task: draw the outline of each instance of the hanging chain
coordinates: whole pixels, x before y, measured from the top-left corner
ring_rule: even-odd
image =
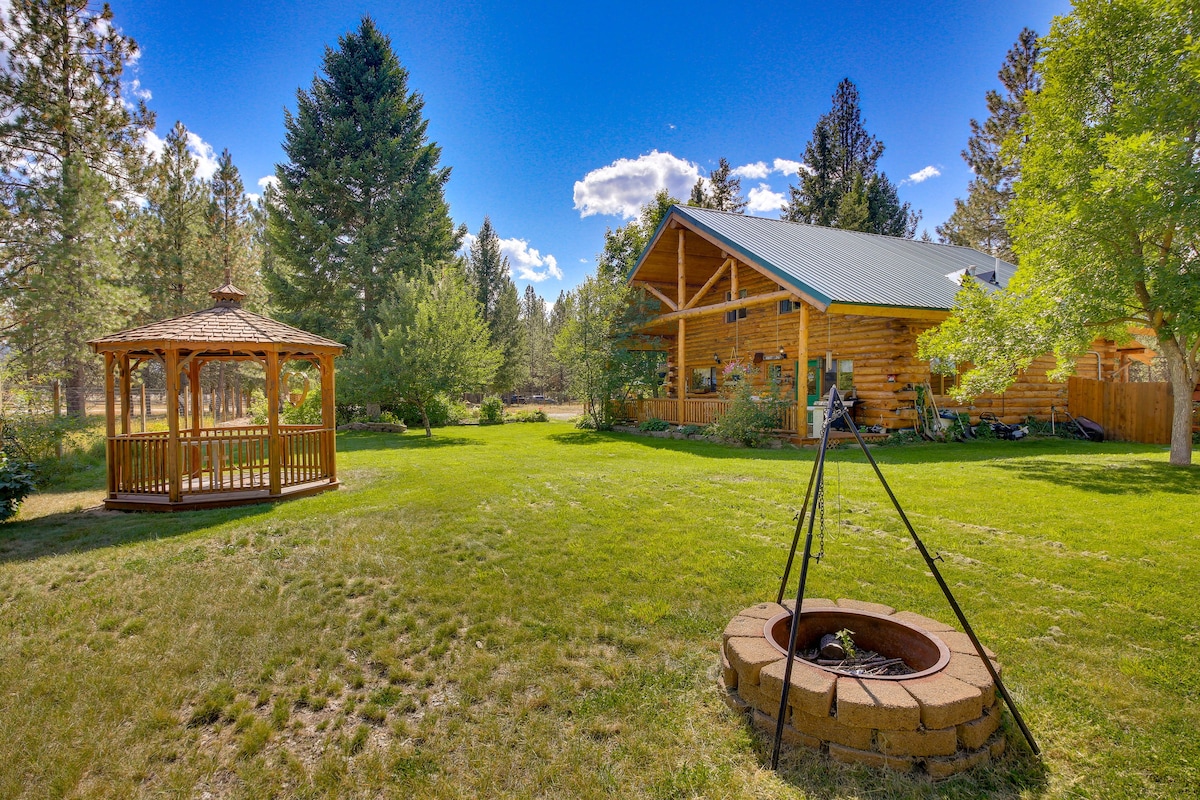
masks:
[[[826,526],[825,501],[825,495],[824,480],[818,489],[814,503],[814,514],[818,515],[819,523],[819,545],[818,552],[812,558],[819,563],[824,556],[824,549]]]

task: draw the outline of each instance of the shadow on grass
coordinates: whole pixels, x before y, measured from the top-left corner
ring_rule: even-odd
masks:
[[[399,450],[432,449],[455,446],[481,446],[485,443],[477,439],[458,436],[437,432],[431,437],[426,437],[421,433],[398,434],[390,433],[356,432],[345,432],[337,435],[338,452],[351,452],[371,450]]]
[[[177,512],[125,512],[96,509],[59,513],[7,523],[0,530],[0,563],[35,560],[50,556],[86,552],[98,549],[176,536],[235,520],[242,520],[270,513],[275,503],[264,503],[225,509]]]
[[[1044,796],[1048,788],[1048,770],[1043,760],[1032,754],[1006,713],[1004,727],[1009,747],[1004,756],[988,766],[981,766],[940,781],[932,781],[921,769],[908,774],[873,767],[850,766],[833,762],[827,755],[819,755],[806,748],[791,751],[786,745],[781,754],[779,776],[781,780],[801,790],[805,797],[846,796],[853,797],[924,798],[949,798],[982,797],[1004,800]],[[760,734],[747,723],[754,735],[756,751],[765,769],[769,769],[773,737]]]
[[[1023,479],[1048,483],[1101,494],[1134,494],[1148,492],[1163,492],[1172,494],[1193,495],[1200,491],[1200,472],[1197,468],[1180,467],[1158,462],[1142,462],[1137,465],[1067,461],[1051,459],[1039,459],[1004,466],[1006,473],[1015,475]]]

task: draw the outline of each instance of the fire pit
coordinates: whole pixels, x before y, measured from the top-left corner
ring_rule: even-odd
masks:
[[[967,636],[944,623],[875,603],[805,598],[797,638],[797,654],[814,654],[824,636],[850,630],[855,647],[880,654],[881,661],[901,663],[909,675],[859,675],[840,658],[805,660],[798,655],[793,664],[784,729],[784,742],[820,750],[839,761],[888,767],[900,771],[922,770],[939,779],[987,762],[1003,753],[1006,741],[998,731],[1000,716],[994,683]],[[731,707],[749,714],[754,725],[774,734],[779,709],[792,611],[773,603],[765,603],[743,610],[724,631],[721,663],[723,696]],[[986,652],[999,673],[1000,667],[990,650]]]

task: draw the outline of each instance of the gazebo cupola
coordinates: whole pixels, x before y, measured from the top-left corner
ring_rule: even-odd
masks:
[[[334,359],[344,349],[342,344],[242,309],[245,293],[232,284],[227,274],[225,284],[209,292],[215,303],[207,309],[112,334],[89,342],[94,352],[103,355],[106,398],[108,492],[105,507],[128,510],[178,510],[278,500],[336,488]],[[264,367],[268,416],[267,425],[203,427],[200,374],[204,363],[221,362],[256,362]],[[281,370],[291,361],[308,361],[320,372],[322,419],[319,425],[280,425]],[[161,363],[166,377],[167,431],[133,433],[131,429],[131,374],[152,360]],[[185,380],[191,396],[190,418],[181,418],[180,401]]]

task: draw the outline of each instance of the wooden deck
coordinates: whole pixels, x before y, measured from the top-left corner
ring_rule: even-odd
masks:
[[[272,495],[267,488],[255,490],[243,490],[230,487],[223,490],[211,490],[201,494],[184,494],[178,503],[170,503],[168,495],[130,494],[119,494],[104,501],[105,508],[111,510],[134,511],[183,511],[230,507],[304,497],[339,488],[340,482],[324,480],[284,487],[278,495]]]
[[[267,425],[205,428],[180,436],[177,448],[171,448],[168,432],[155,432],[115,435],[108,438],[110,485],[106,507],[127,510],[177,510],[187,508],[220,507],[307,495],[337,486],[336,475],[331,468],[334,450],[334,431],[319,425],[287,425],[279,427],[279,445],[273,453]],[[172,503],[172,474],[178,482]],[[177,459],[172,470],[171,457]]]

